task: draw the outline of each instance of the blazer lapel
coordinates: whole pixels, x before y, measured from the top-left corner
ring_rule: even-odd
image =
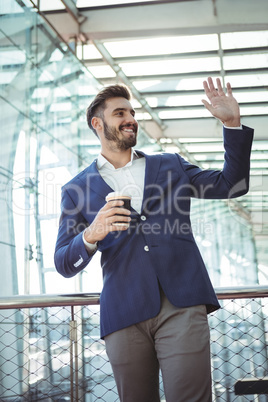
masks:
[[[161,163],[161,158],[159,154],[157,155],[147,155],[140,151],[135,151],[139,154],[143,155],[146,159],[145,178],[144,189],[142,205],[142,210],[141,208],[142,212],[146,206],[146,210],[148,210],[149,199],[150,199],[155,183],[156,183]]]
[[[97,194],[104,199],[109,192],[113,192],[114,191],[103,179],[99,173],[98,169],[97,168],[97,159],[95,159],[90,166],[84,170],[84,174],[79,177],[79,178],[82,183],[82,187],[90,189],[90,191],[94,191]]]

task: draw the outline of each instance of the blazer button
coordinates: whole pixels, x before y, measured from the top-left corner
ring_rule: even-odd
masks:
[[[144,221],[147,219],[146,216],[142,215],[141,216],[141,220]]]
[[[149,246],[147,244],[145,247],[144,245],[144,250],[148,252],[149,250]]]

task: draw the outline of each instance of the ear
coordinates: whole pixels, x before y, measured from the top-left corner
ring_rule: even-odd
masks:
[[[101,118],[99,117],[94,116],[91,121],[91,124],[93,128],[97,131],[103,128],[103,123]]]

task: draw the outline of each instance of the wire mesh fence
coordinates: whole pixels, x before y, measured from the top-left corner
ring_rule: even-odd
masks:
[[[96,300],[96,305],[77,305],[46,307],[37,307],[33,305],[26,308],[12,308],[0,310],[0,401],[36,401],[56,402],[71,401],[91,402],[95,401],[114,402],[119,400],[111,368],[106,354],[104,341],[99,338],[99,307]],[[267,297],[230,299],[221,300],[222,309],[208,316],[211,333],[211,352],[213,401],[228,402],[256,401],[261,402],[268,402],[268,393],[244,395],[235,395],[235,385],[238,380],[252,379],[263,380],[268,374],[267,322],[268,302]],[[161,400],[165,401],[164,393],[161,384]]]
[[[268,396],[262,395],[247,395],[239,396],[235,395],[235,383],[239,380],[243,380],[251,378],[262,379],[266,377],[268,372],[267,353],[267,314],[268,300],[264,298],[262,299],[250,299],[228,300],[221,301],[222,309],[209,317],[211,336],[212,381],[214,398],[215,401],[256,401],[264,402],[268,401]]]

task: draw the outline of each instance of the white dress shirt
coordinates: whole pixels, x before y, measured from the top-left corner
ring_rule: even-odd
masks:
[[[131,205],[139,214],[141,210],[144,189],[145,167],[145,157],[139,157],[135,151],[131,148],[131,160],[123,167],[116,169],[103,155],[99,154],[97,161],[97,167],[100,174],[104,180],[115,192],[119,192],[125,195],[128,195],[132,197],[131,201]]]

